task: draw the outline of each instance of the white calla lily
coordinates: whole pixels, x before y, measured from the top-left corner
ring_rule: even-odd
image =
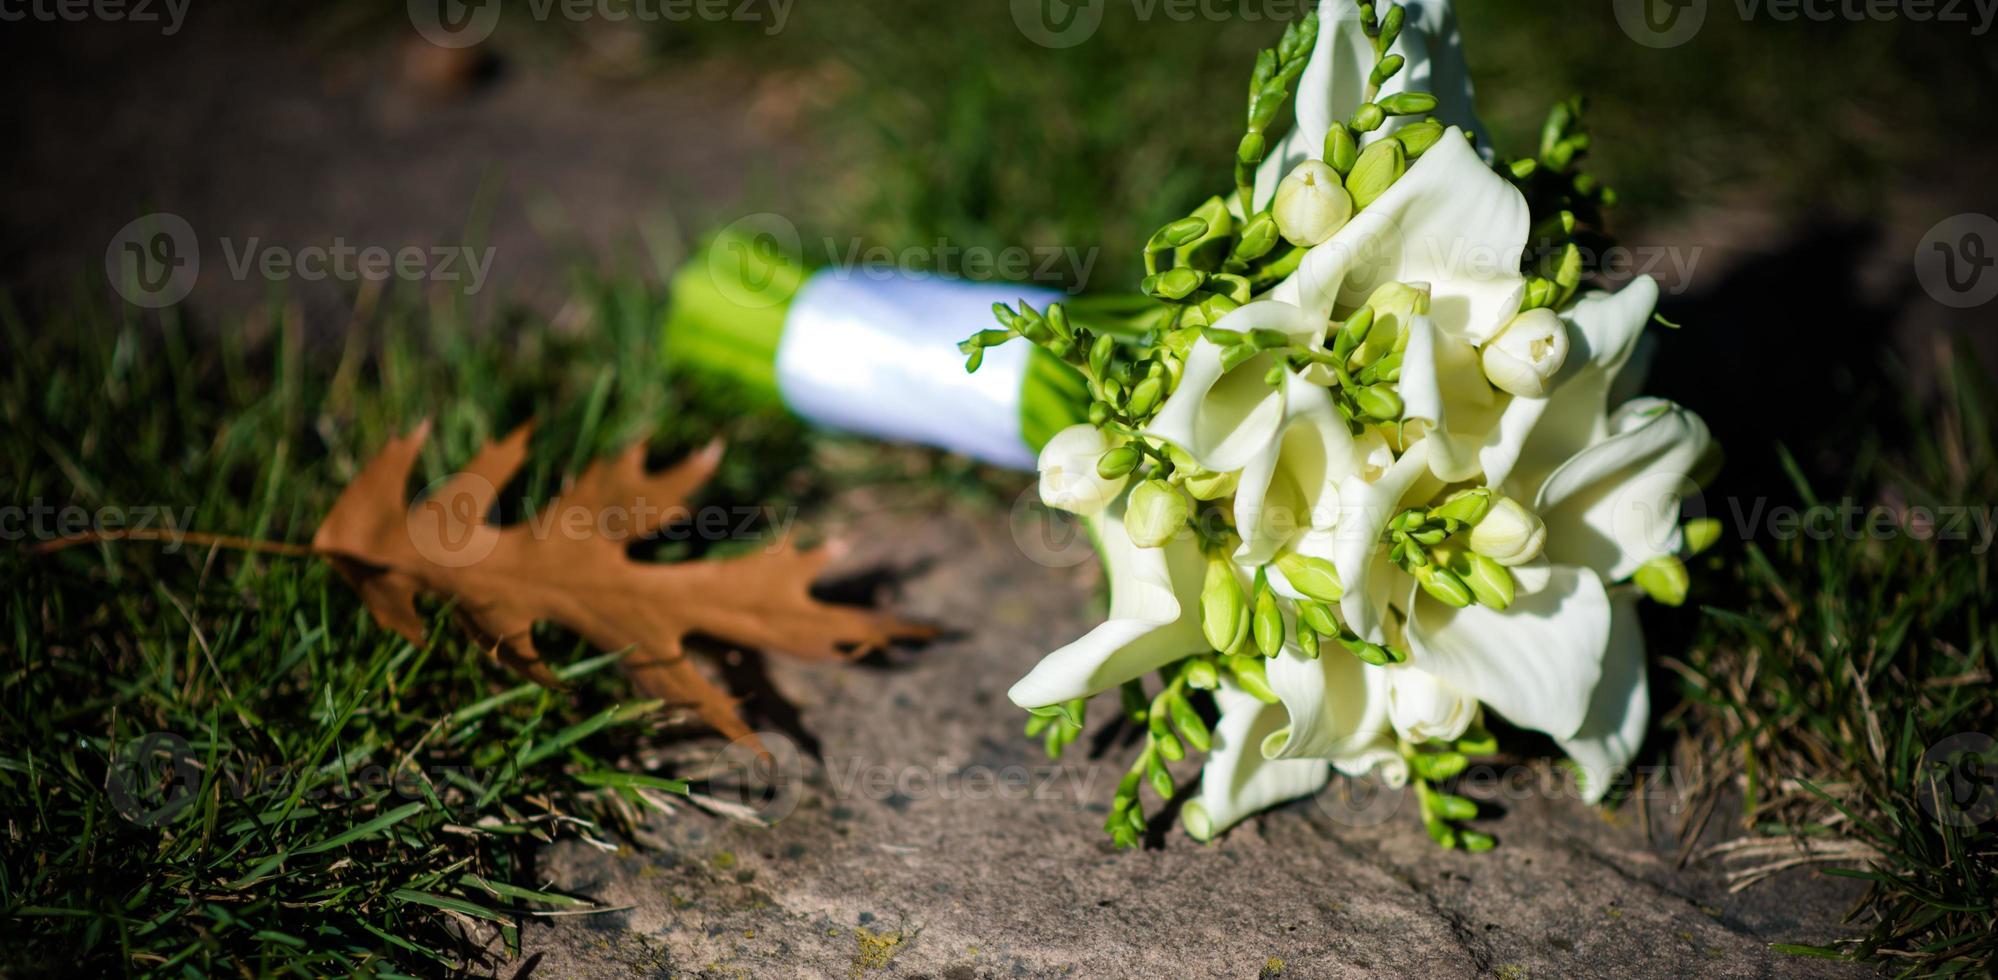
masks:
[[[1203,338],[1195,341],[1187,353],[1178,384],[1144,433],[1184,449],[1203,468],[1220,473],[1240,469],[1267,448],[1285,422],[1287,396],[1301,381],[1287,373],[1283,383],[1273,389],[1265,380],[1269,370],[1279,362],[1273,354],[1260,354],[1229,370],[1223,367],[1223,348]],[[1259,329],[1277,330],[1303,345],[1322,342],[1327,320],[1291,304],[1264,301],[1249,303],[1229,313],[1214,325],[1215,329],[1244,333]]]
[[[1601,678],[1595,690],[1584,725],[1571,737],[1557,739],[1563,750],[1580,768],[1583,799],[1591,804],[1599,801],[1609,789],[1615,777],[1636,754],[1650,721],[1648,680],[1646,675],[1645,648],[1634,592],[1624,590],[1612,597],[1612,629]]]
[[[1414,589],[1407,628],[1411,666],[1427,672],[1443,683],[1482,702],[1515,724],[1545,732],[1557,738],[1572,738],[1581,730],[1600,678],[1611,629],[1611,603],[1600,579],[1587,569],[1555,564],[1545,587],[1519,596],[1503,613],[1478,604],[1456,609]]]
[[[1267,206],[1281,180],[1304,160],[1322,158],[1326,137],[1334,121],[1349,120],[1365,98],[1368,78],[1376,60],[1371,41],[1362,30],[1357,4],[1351,0],[1323,0],[1319,6],[1319,35],[1311,57],[1297,85],[1295,99],[1297,126],[1271,151],[1257,175],[1254,211]],[[1480,148],[1492,145],[1475,116],[1472,88],[1452,3],[1447,0],[1406,0],[1403,31],[1390,52],[1405,58],[1404,68],[1382,86],[1376,99],[1410,91],[1432,93],[1439,102],[1432,115],[1449,125],[1477,134]],[[1380,129],[1360,136],[1363,143],[1385,138],[1413,119],[1391,116]]]
[[[1402,665],[1381,670],[1389,678],[1388,701],[1388,717],[1396,733],[1411,742],[1450,741],[1463,736],[1477,716],[1478,701],[1438,679],[1428,672],[1417,667]]]
[[[1389,681],[1383,669],[1367,665],[1339,650],[1327,650],[1314,660],[1291,647],[1265,664],[1270,689],[1279,697],[1287,721],[1269,733],[1260,748],[1267,759],[1317,758],[1330,760],[1339,771],[1356,777],[1381,768],[1384,777],[1395,783],[1405,778],[1405,765],[1389,732]]]
[[[1349,477],[1367,478],[1370,468],[1383,467],[1392,459],[1384,438],[1371,429],[1356,438],[1339,415],[1327,390],[1305,383],[1294,388],[1286,402],[1287,417],[1279,434],[1243,468],[1232,515],[1243,542],[1234,555],[1235,561],[1254,566],[1267,563],[1302,533],[1335,526],[1340,518],[1339,486]]]
[[[1624,580],[1649,560],[1676,553],[1683,542],[1679,524],[1682,497],[1698,489],[1692,478],[1713,448],[1710,430],[1699,416],[1667,400],[1646,398],[1630,401],[1610,416],[1608,437],[1580,452],[1556,469],[1539,489],[1534,509],[1547,524],[1549,560],[1589,567],[1611,582]]]
[[[1203,769],[1199,796],[1184,805],[1180,817],[1187,832],[1197,840],[1207,841],[1247,817],[1276,804],[1315,793],[1329,781],[1330,768],[1326,760],[1306,758],[1267,759],[1261,750],[1262,743],[1287,723],[1283,706],[1266,704],[1227,682],[1214,694],[1221,716],[1212,733],[1212,745]]]
[[[1400,386],[1405,419],[1421,423],[1417,430],[1429,445],[1429,464],[1434,475],[1447,482],[1466,481],[1482,471],[1484,444],[1498,432],[1498,421],[1508,398],[1487,383],[1475,347],[1438,329],[1430,317],[1415,317],[1413,321],[1404,355]]]
[[[1130,540],[1123,528],[1123,505],[1120,501],[1090,523],[1110,579],[1111,602],[1108,619],[1083,637],[1046,656],[1007,692],[1010,699],[1022,708],[1044,707],[1096,694],[1207,648],[1199,620],[1199,600],[1206,564],[1192,535],[1182,535],[1161,548],[1140,548]]]
[[[1447,334],[1476,346],[1502,330],[1519,309],[1526,281],[1518,270],[1528,235],[1529,206],[1517,189],[1487,166],[1455,127],[1421,157],[1387,191],[1354,216],[1332,238],[1308,251],[1296,273],[1272,289],[1268,297],[1321,314],[1360,305],[1379,286],[1390,281],[1429,283],[1431,290],[1431,316]]]
[[[1500,421],[1498,434],[1482,457],[1487,481],[1523,499],[1533,499],[1535,491],[1554,468],[1607,435],[1607,410],[1658,303],[1659,287],[1654,279],[1642,275],[1615,293],[1596,291],[1584,295],[1561,317],[1568,327],[1569,349],[1562,370],[1556,375],[1547,399],[1512,399]]]

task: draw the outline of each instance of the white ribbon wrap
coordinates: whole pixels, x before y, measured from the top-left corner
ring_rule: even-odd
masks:
[[[1021,435],[1022,390],[1030,346],[1021,340],[987,350],[979,371],[969,374],[956,344],[978,331],[995,327],[991,305],[1023,299],[1040,306],[1060,298],[1057,292],[1008,284],[975,283],[901,271],[828,269],[815,273],[796,296],[788,312],[777,355],[776,376],[781,397],[794,413],[817,425],[886,440],[908,441],[955,451],[989,463],[1021,470],[1034,470],[1037,456]]]

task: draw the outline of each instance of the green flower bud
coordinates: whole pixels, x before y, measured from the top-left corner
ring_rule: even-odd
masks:
[[[1386,113],[1381,106],[1371,102],[1362,104],[1355,113],[1353,117],[1352,128],[1361,133],[1371,132],[1379,128],[1385,121]]]
[[[1090,346],[1088,361],[1092,376],[1101,377],[1107,373],[1110,362],[1115,350],[1115,340],[1110,334],[1102,334]]]
[[[1162,393],[1162,383],[1160,378],[1152,377],[1138,383],[1133,389],[1126,405],[1126,410],[1131,416],[1141,418],[1148,415],[1158,403]]]
[[[1218,687],[1219,681],[1218,671],[1211,660],[1204,657],[1187,660],[1183,673],[1188,687],[1198,690],[1212,690]],[[1206,747],[1200,746],[1204,752]]]
[[[1210,647],[1224,654],[1234,652],[1246,641],[1250,626],[1250,613],[1245,594],[1232,563],[1223,556],[1211,556],[1208,560],[1201,596],[1202,631]]]
[[[1435,95],[1418,92],[1400,92],[1379,100],[1379,106],[1386,114],[1394,116],[1421,115],[1434,110],[1438,103]]]
[[[1319,634],[1312,630],[1306,629],[1300,629],[1297,634],[1297,641],[1300,652],[1305,658],[1315,660],[1320,657],[1320,643]]]
[[[1665,605],[1676,607],[1682,605],[1686,600],[1690,585],[1689,574],[1682,561],[1673,555],[1653,559],[1639,568],[1632,579],[1651,599]]]
[[[1315,246],[1331,238],[1351,217],[1354,205],[1335,170],[1323,161],[1307,160],[1298,165],[1279,185],[1274,196],[1271,212],[1283,237],[1293,244],[1306,247]]]
[[[1184,746],[1176,736],[1169,732],[1155,737],[1154,742],[1158,749],[1159,754],[1167,761],[1181,761],[1185,756]]]
[[[1343,585],[1336,567],[1327,559],[1289,553],[1277,559],[1277,567],[1295,590],[1311,599],[1321,602],[1338,602],[1343,596]]]
[[[1383,139],[1370,144],[1359,155],[1345,186],[1356,207],[1364,208],[1380,197],[1407,171],[1406,152],[1398,141]]]
[[[1350,173],[1359,154],[1359,146],[1351,129],[1340,123],[1334,123],[1328,132],[1323,153],[1323,159],[1343,176]]]
[[[1475,488],[1457,492],[1429,511],[1431,519],[1445,519],[1457,521],[1467,527],[1477,525],[1489,511],[1495,494],[1488,488]]]
[[[1400,55],[1389,55],[1376,64],[1369,78],[1370,84],[1377,88],[1400,72],[1405,64],[1405,58]]]
[[[1341,632],[1340,626],[1334,618],[1328,605],[1313,601],[1305,600],[1296,603],[1300,623],[1309,631],[1328,636],[1338,636]]]
[[[1401,417],[1404,407],[1402,400],[1393,386],[1385,384],[1378,384],[1373,386],[1362,388],[1352,392],[1354,402],[1367,417],[1379,421],[1394,421]]]
[[[1124,527],[1133,543],[1142,548],[1161,548],[1184,528],[1191,513],[1191,503],[1180,490],[1165,481],[1155,479],[1142,482],[1131,490],[1124,517]]]
[[[1172,697],[1168,702],[1168,707],[1174,727],[1189,745],[1198,751],[1207,752],[1211,747],[1211,733],[1186,697],[1182,695]]]
[[[1183,479],[1182,484],[1189,494],[1198,500],[1207,501],[1218,500],[1232,495],[1238,487],[1241,474],[1239,470],[1226,473],[1217,473],[1210,471],[1196,469]]]
[[[1497,497],[1487,515],[1472,528],[1469,541],[1472,550],[1507,566],[1518,566],[1531,561],[1540,554],[1545,544],[1546,528],[1540,518],[1509,497]]]
[[[1404,349],[1411,330],[1413,317],[1431,312],[1431,292],[1427,284],[1413,286],[1398,282],[1390,282],[1379,286],[1369,297],[1365,306],[1374,313],[1374,323],[1367,333],[1365,341],[1352,356],[1352,361],[1359,365],[1370,364],[1391,351]]]
[[[1248,132],[1238,144],[1237,161],[1244,164],[1253,165],[1261,162],[1266,152],[1267,140],[1264,134],[1260,132]]]
[[[1152,283],[1151,290],[1157,297],[1169,300],[1178,300],[1183,299],[1201,287],[1206,281],[1206,275],[1197,270],[1183,267],[1178,267],[1148,278]]]
[[[1489,557],[1473,552],[1463,554],[1454,567],[1457,574],[1471,590],[1478,603],[1497,611],[1504,611],[1515,599],[1515,581],[1510,571]]]
[[[1413,571],[1418,582],[1425,591],[1435,598],[1455,608],[1463,608],[1471,605],[1475,598],[1471,590],[1456,574],[1445,568],[1433,564],[1414,567]]]
[[[984,354],[984,348],[979,348],[971,352],[966,361],[966,369],[967,373],[974,373],[980,368]]]
[[[1247,693],[1266,704],[1276,704],[1281,700],[1268,683],[1264,661],[1261,657],[1236,656],[1227,658],[1227,665],[1237,684]]]
[[[1421,122],[1411,124],[1396,131],[1393,138],[1401,143],[1408,159],[1413,161],[1441,140],[1447,129],[1437,120],[1429,119]]]
[[[1256,647],[1266,657],[1274,657],[1281,653],[1285,641],[1286,629],[1275,593],[1269,586],[1265,577],[1259,572],[1255,585],[1254,606],[1252,629]]]
[[[1723,530],[1720,520],[1705,516],[1685,523],[1683,532],[1685,544],[1689,553],[1693,555],[1701,554],[1716,544]]]
[[[1149,757],[1146,769],[1146,778],[1153,792],[1162,799],[1170,799],[1174,792],[1174,785],[1169,772],[1156,754]]]
[[[1132,446],[1126,445],[1109,450],[1099,458],[1096,468],[1097,475],[1106,480],[1117,480],[1129,475],[1143,459],[1140,451]]]
[[[1210,226],[1205,219],[1198,217],[1186,217],[1173,222],[1161,229],[1158,238],[1166,245],[1177,247],[1189,244],[1206,235]]]
[[[1275,246],[1281,233],[1274,217],[1270,212],[1266,211],[1258,214],[1245,225],[1232,255],[1234,259],[1244,262],[1252,262],[1268,254]]]

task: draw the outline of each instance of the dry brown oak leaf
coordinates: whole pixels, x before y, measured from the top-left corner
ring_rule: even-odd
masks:
[[[664,564],[632,561],[626,545],[688,515],[685,500],[713,474],[723,454],[719,441],[660,473],[645,472],[643,440],[618,456],[595,463],[532,520],[498,528],[485,521],[499,493],[526,460],[529,426],[484,447],[471,462],[411,508],[405,498],[409,475],[430,428],[426,423],[407,436],[391,440],[342,493],[313,539],[313,546],[355,587],[378,622],[417,644],[423,642],[424,624],[413,603],[419,593],[452,597],[459,622],[502,664],[547,687],[561,686],[532,645],[531,628],[538,620],[559,623],[604,650],[632,649],[621,664],[642,695],[692,709],[723,736],[763,748],[736,711],[737,702],[699,673],[683,646],[689,633],[815,660],[846,660],[896,640],[929,638],[934,631],[875,611],[818,603],[808,589],[830,556],[828,547],[801,552],[786,540],[743,557]]]

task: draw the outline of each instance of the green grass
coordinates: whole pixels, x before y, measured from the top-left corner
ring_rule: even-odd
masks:
[[[1998,668],[1998,563],[1975,525],[1951,529],[1951,507],[1989,508],[1998,497],[1998,455],[1992,442],[1990,401],[1968,355],[1942,367],[1943,392],[1934,406],[1912,405],[1907,426],[1854,434],[1849,483],[1835,495],[1819,492],[1786,453],[1799,507],[1892,506],[1903,522],[1892,534],[1761,536],[1712,558],[1705,621],[1675,666],[1684,680],[1678,722],[1691,754],[1708,767],[1706,805],[1725,787],[1742,791],[1742,821],[1760,834],[1794,836],[1808,846],[1857,841],[1874,853],[1858,869],[1840,861],[1828,873],[1862,878],[1870,885],[1850,918],[1855,935],[1828,947],[1787,947],[1790,952],[1873,961],[1900,975],[1989,975],[1998,962],[1998,754],[1998,700],[1991,695]],[[1906,520],[1921,509],[1940,516],[1932,526]]]
[[[554,662],[594,665],[565,697],[514,684],[440,623],[434,648],[416,650],[373,624],[358,599],[320,562],[122,543],[39,557],[0,547],[7,619],[0,640],[0,911],[8,929],[0,969],[15,973],[439,972],[486,947],[480,927],[510,938],[523,915],[585,908],[541,889],[533,854],[544,838],[615,832],[636,811],[640,787],[626,783],[670,730],[656,713],[618,713],[626,695],[603,659],[553,630],[537,638]],[[308,341],[283,307],[203,326],[111,308],[81,296],[0,315],[9,355],[0,370],[0,504],[191,508],[187,527],[304,542],[343,485],[387,436],[434,417],[418,485],[446,474],[482,441],[532,416],[541,426],[519,499],[537,501],[590,457],[649,433],[662,457],[725,433],[736,448],[709,495],[774,503],[820,497],[829,481],[798,465],[816,442],[793,422],[662,368],[653,350],[664,297],[631,274],[579,278],[570,304],[588,317],[560,329],[525,313],[475,323],[450,295],[370,302],[344,335]],[[1134,282],[1142,239],[1227,180],[1249,57],[1275,37],[1268,22],[1178,23],[1111,2],[1099,37],[1065,52],[1037,48],[1014,29],[1006,3],[802,4],[776,39],[740,25],[669,25],[648,49],[660,73],[718,61],[806,89],[813,170],[741,208],[781,210],[815,232],[886,245],[1103,247],[1087,283],[1100,290]],[[1904,537],[1883,542],[1760,540],[1716,552],[1702,585],[1710,606],[1684,641],[1678,731],[1746,797],[1746,819],[1764,832],[1861,839],[1879,852],[1851,942],[1830,951],[1921,972],[1991,971],[1998,828],[1935,821],[1918,798],[1926,748],[1960,732],[1994,733],[1991,555]],[[1594,168],[1624,192],[1627,220],[1656,220],[1692,205],[1752,198],[1799,215],[1824,205],[1870,210],[1901,172],[1950,149],[1984,103],[1928,93],[1989,91],[1990,47],[1931,26],[1741,23],[1723,3],[1688,47],[1655,53],[1622,38],[1607,7],[1501,0],[1463,5],[1470,58],[1501,150],[1525,152],[1549,102],[1581,89],[1593,95]],[[1824,433],[1855,464],[1842,496],[1987,505],[1998,497],[1987,408],[1965,381],[1906,425]],[[121,749],[150,731],[185,737],[198,786],[171,818],[151,826],[122,814],[108,789]],[[498,36],[503,57],[561,59],[574,41],[559,23]],[[382,19],[328,13],[321,34],[334,46],[407,31],[394,11]],[[402,785],[367,785],[368,766],[395,767]],[[907,474],[874,456],[863,479]],[[974,470],[950,463],[944,480],[974,486]],[[141,811],[167,801],[144,788]]]
[[[0,638],[0,915],[8,924],[0,971],[25,974],[436,973],[514,941],[522,916],[591,909],[587,898],[542,892],[534,847],[558,837],[608,837],[676,783],[644,765],[650,745],[679,731],[656,705],[632,704],[607,655],[548,629],[537,640],[576,681],[571,694],[520,685],[461,639],[440,607],[431,647],[416,649],[374,623],[352,591],[321,561],[122,542],[37,557],[25,549],[61,526],[20,524],[36,503],[138,515],[140,507],[171,507],[177,527],[305,542],[341,487],[387,438],[430,416],[438,427],[416,483],[441,477],[487,438],[533,416],[542,423],[518,500],[545,500],[560,475],[650,430],[662,453],[700,444],[716,431],[736,438],[736,451],[705,498],[799,501],[815,491],[786,474],[807,449],[801,429],[783,417],[734,415],[723,392],[691,405],[651,351],[662,306],[656,293],[611,282],[580,282],[573,300],[591,316],[568,333],[526,319],[470,331],[450,296],[388,302],[359,319],[342,347],[310,347],[282,308],[217,329],[92,307],[32,316],[8,306],[0,434],[6,504],[17,508],[0,562],[8,627]]]

